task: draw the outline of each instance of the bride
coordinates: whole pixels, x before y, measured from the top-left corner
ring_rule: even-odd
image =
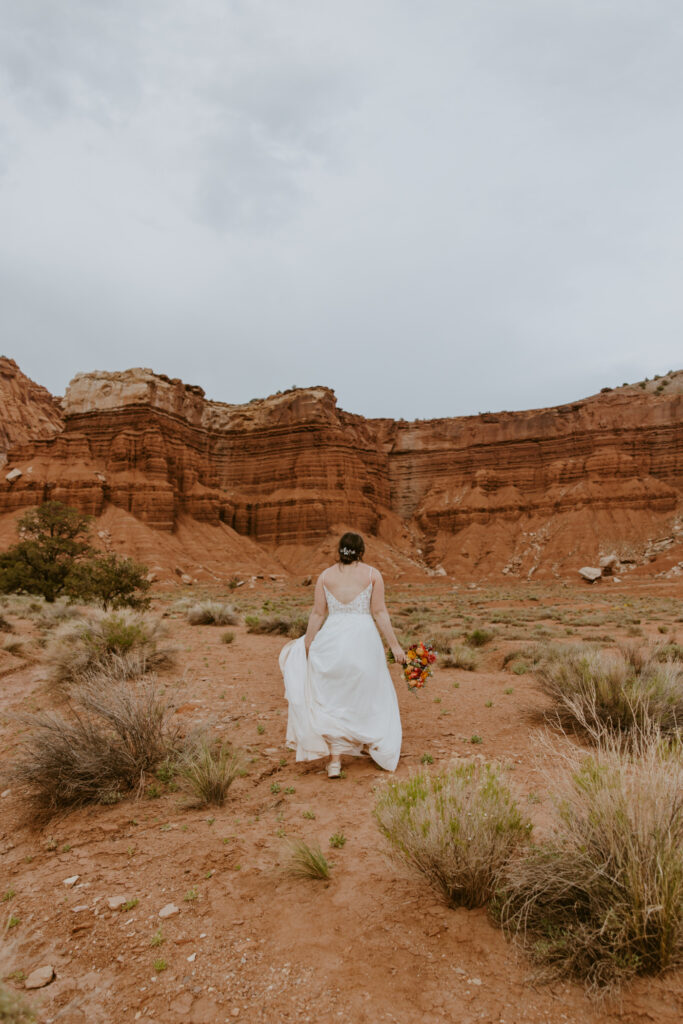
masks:
[[[287,746],[296,750],[297,761],[331,756],[326,770],[330,779],[341,776],[341,754],[359,755],[365,749],[382,768],[393,771],[399,759],[402,735],[398,703],[375,621],[386,639],[397,662],[405,663],[405,654],[395,636],[385,604],[383,579],[378,570],[363,564],[364,542],[360,535],[351,532],[343,534],[338,547],[338,562],[324,570],[316,582],[314,602],[305,636],[286,645],[279,656],[289,708],[287,728]]]

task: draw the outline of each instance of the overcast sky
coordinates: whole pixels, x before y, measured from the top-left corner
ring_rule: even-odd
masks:
[[[0,0],[0,352],[15,357],[26,373],[58,394],[77,371],[145,366],[203,387],[210,398],[237,403],[295,385],[325,384],[336,390],[341,407],[366,415],[419,418],[562,403],[619,383],[683,367],[683,6],[679,0],[207,0]]]

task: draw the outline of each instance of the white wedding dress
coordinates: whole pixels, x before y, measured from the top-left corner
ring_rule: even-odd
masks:
[[[384,648],[370,610],[372,582],[349,603],[338,601],[325,587],[328,616],[312,642],[307,659],[303,637],[292,641],[283,648],[279,658],[289,707],[286,742],[289,748],[296,750],[296,761],[311,760],[335,754],[360,754],[364,748],[382,768],[393,771],[399,760],[402,732],[396,693],[387,666]]]

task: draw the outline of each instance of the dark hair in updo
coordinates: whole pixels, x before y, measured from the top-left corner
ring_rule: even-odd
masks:
[[[364,542],[361,536],[352,532],[348,532],[343,535],[339,541],[338,548],[339,561],[343,564],[347,565],[362,560],[365,548]]]

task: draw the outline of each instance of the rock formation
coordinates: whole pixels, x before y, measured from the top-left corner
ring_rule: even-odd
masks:
[[[613,551],[624,561],[627,547],[642,548],[669,534],[675,547],[683,538],[683,525],[677,519],[683,488],[683,371],[643,385],[624,386],[563,407],[416,422],[369,420],[340,410],[329,387],[294,389],[240,406],[208,401],[200,389],[141,368],[119,373],[84,373],[73,379],[62,402],[63,425],[46,392],[27,381],[31,399],[23,421],[19,399],[7,421],[15,426],[6,469],[22,471],[15,480],[0,478],[0,514],[53,497],[98,516],[113,506],[156,531],[177,534],[181,524],[195,522],[224,527],[273,551],[320,542],[334,528],[349,524],[448,571],[556,575]],[[17,380],[28,381],[9,360]]]
[[[31,439],[45,438],[53,436],[63,428],[63,418],[58,404],[46,389],[36,384],[22,373],[14,360],[0,356],[0,467],[4,466],[7,460],[7,451],[11,447]]]

